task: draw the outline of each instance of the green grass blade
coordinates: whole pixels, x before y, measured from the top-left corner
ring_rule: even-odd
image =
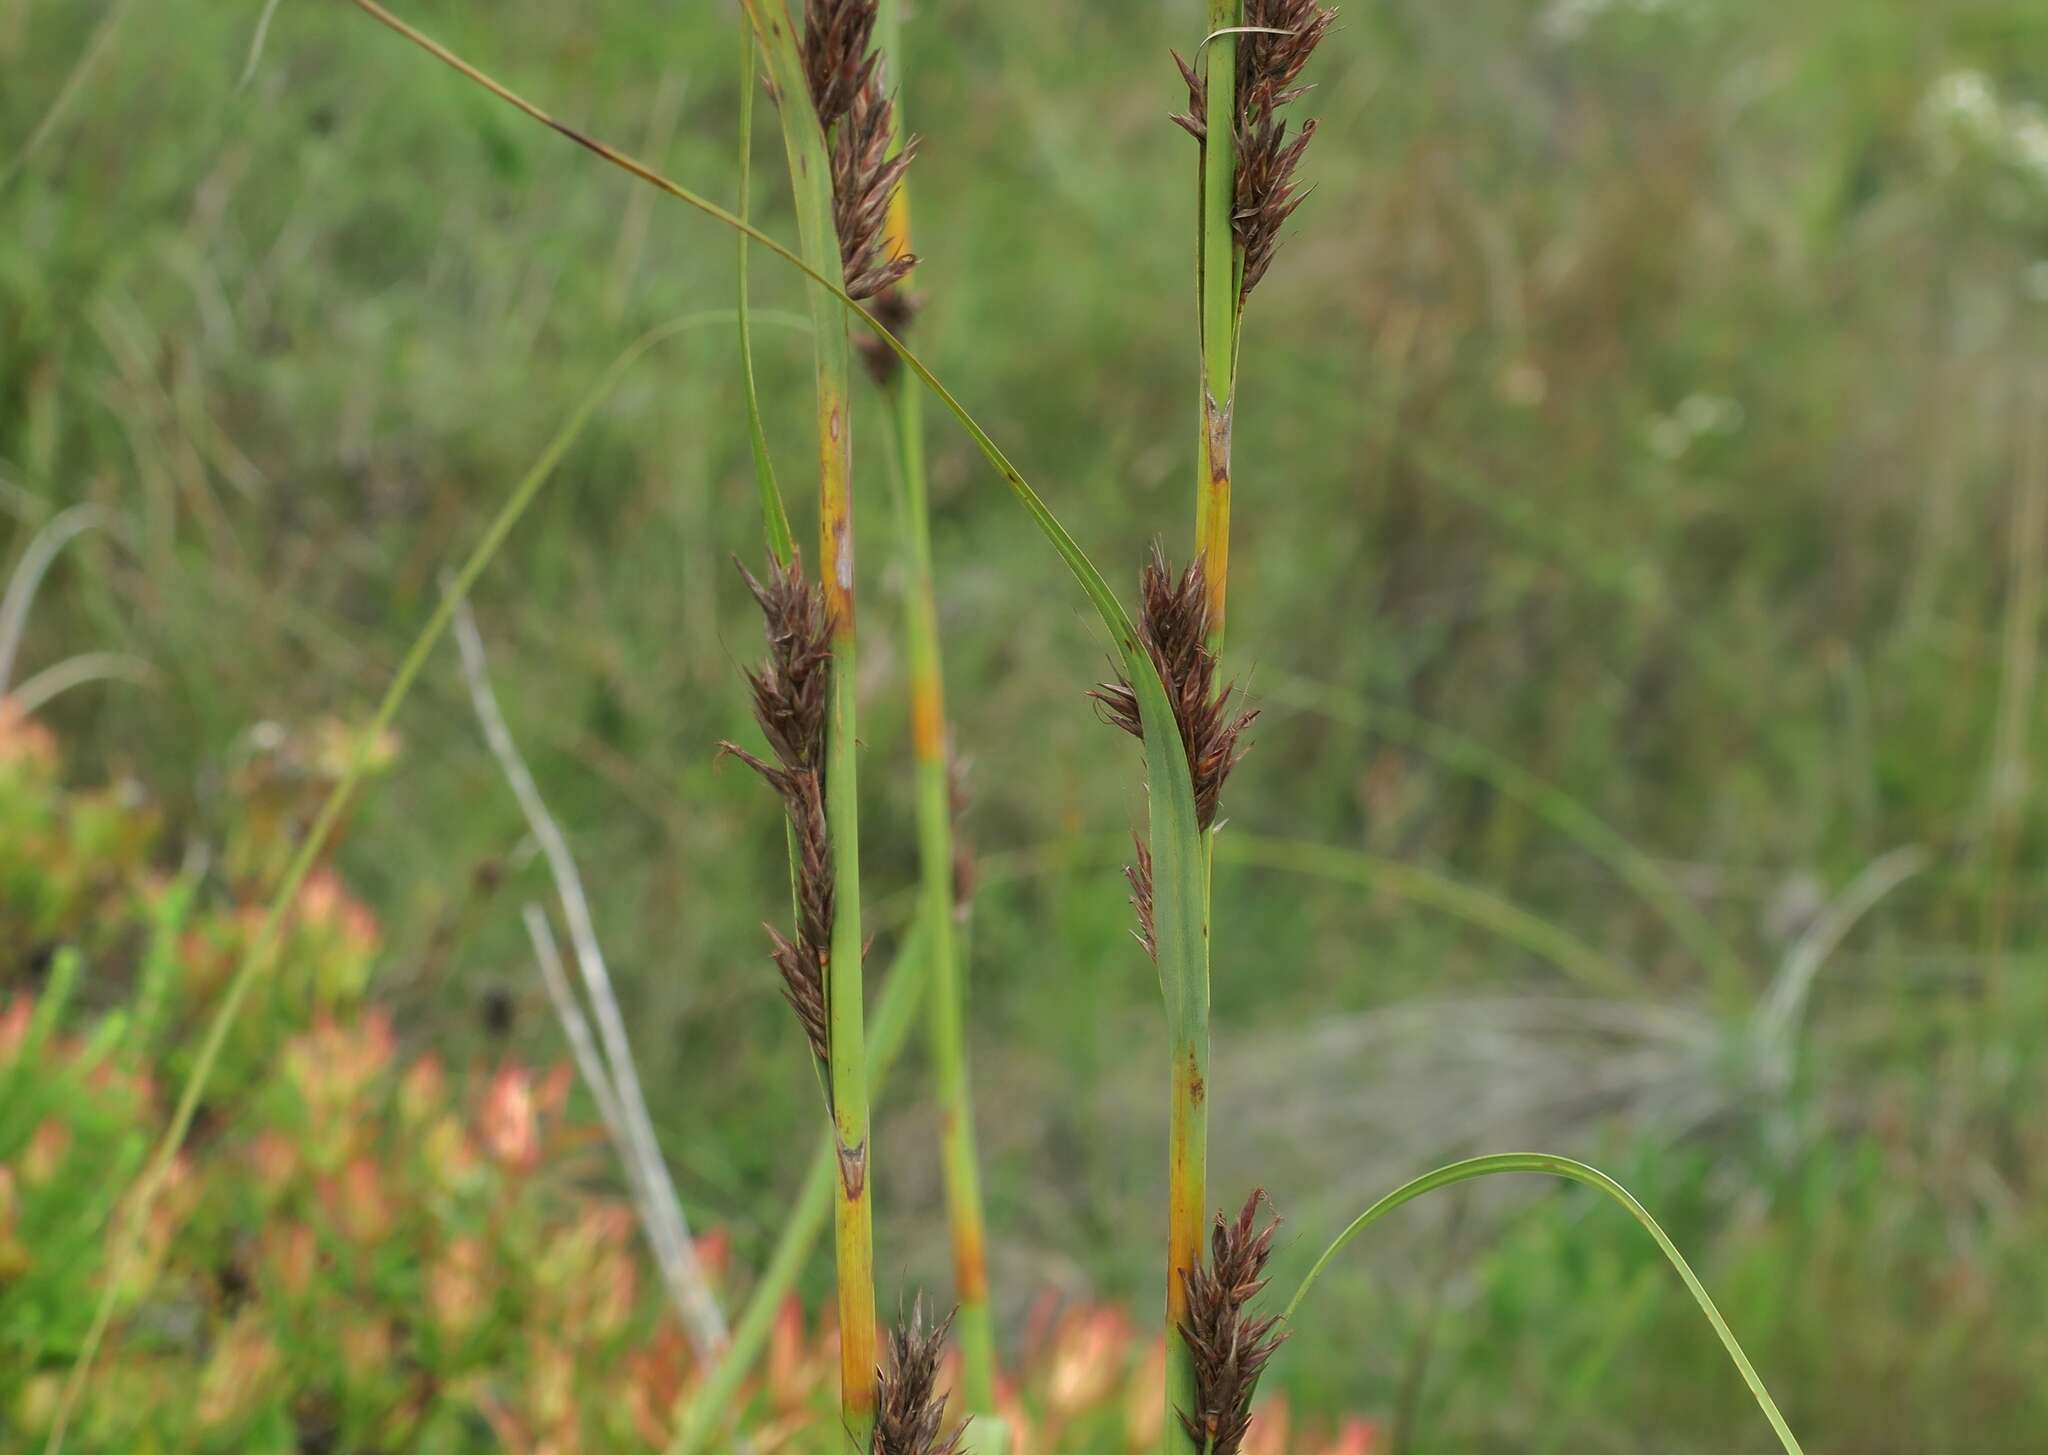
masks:
[[[919,861],[919,912],[929,952],[928,1040],[941,1127],[939,1140],[954,1270],[954,1334],[961,1360],[958,1394],[981,1455],[1001,1455],[1008,1435],[996,1414],[996,1357],[987,1268],[987,1227],[967,1050],[964,983],[968,966],[956,901],[951,764],[931,540],[923,388],[897,368],[881,384],[892,415],[898,533],[907,579],[903,626],[911,702],[912,748]],[[894,66],[888,81],[895,87],[892,151],[900,153],[908,130],[902,49],[902,0],[882,0],[877,9],[876,51]],[[890,203],[888,247],[912,253],[908,180],[899,182]],[[914,282],[907,276],[898,287],[908,291]]]
[[[133,1191],[110,1253],[110,1268],[85,1339],[65,1383],[45,1449],[46,1455],[57,1455],[114,1312],[124,1269],[133,1257],[137,1239],[186,1138],[206,1086],[244,1002],[277,951],[285,917],[362,781],[366,754],[357,751],[333,786],[273,895],[261,922],[211,1019],[160,1144]],[[360,741],[376,742],[390,725],[456,610],[552,476],[555,469],[599,407],[634,364],[654,346],[691,328],[730,320],[730,310],[677,318],[644,334],[618,356],[520,480],[444,593],[402,660]]]
[[[1337,1236],[1309,1271],[1286,1308],[1283,1318],[1291,1324],[1304,1298],[1330,1261],[1359,1234],[1394,1210],[1430,1192],[1484,1176],[1517,1173],[1546,1175],[1566,1179],[1596,1189],[1623,1207],[1651,1237],[1697,1303],[1788,1455],[1803,1455],[1800,1446],[1770,1394],[1701,1281],[1653,1216],[1618,1182],[1597,1169],[1568,1158],[1540,1153],[1513,1153],[1476,1157],[1440,1168],[1395,1189],[1363,1212]]]
[[[749,277],[750,245],[743,234],[737,244],[736,282],[739,354],[750,444],[768,548],[778,564],[787,565],[794,551],[794,541],[785,506],[776,478],[768,445],[756,379],[753,349]],[[736,214],[743,222],[748,216],[751,186],[752,126],[756,81],[752,41],[744,29],[740,33],[741,46],[738,209]]]

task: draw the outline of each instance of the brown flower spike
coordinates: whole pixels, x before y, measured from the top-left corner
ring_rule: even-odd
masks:
[[[766,583],[739,568],[765,617],[769,649],[767,661],[760,669],[746,672],[755,716],[774,757],[771,763],[727,741],[720,749],[752,766],[782,797],[794,838],[796,918],[793,939],[770,928],[771,954],[783,977],[785,997],[796,1012],[818,1063],[829,1066],[826,976],[835,916],[835,895],[830,838],[824,803],[824,747],[830,665],[829,629],[822,589],[804,579],[800,557],[793,556],[787,567],[771,564]]]
[[[1232,712],[1233,684],[1216,685],[1218,658],[1208,644],[1210,613],[1204,562],[1198,556],[1176,581],[1157,542],[1141,572],[1139,633],[1165,683],[1188,757],[1199,827],[1205,830],[1214,824],[1224,783],[1242,757],[1241,734],[1258,715],[1256,710]],[[1144,734],[1137,698],[1128,681],[1120,676],[1117,682],[1100,685],[1090,696],[1099,704],[1106,720],[1142,741]]]
[[[878,1372],[878,1412],[871,1449],[872,1455],[955,1455],[960,1449],[965,1426],[945,1430],[946,1395],[937,1389],[937,1375],[953,1316],[926,1328],[921,1296],[907,1317],[901,1315],[890,1334],[887,1366]]]
[[[1179,1411],[1182,1426],[1197,1446],[1217,1455],[1238,1455],[1248,1431],[1257,1384],[1269,1360],[1286,1337],[1276,1316],[1251,1316],[1247,1305],[1267,1286],[1264,1271],[1278,1223],[1272,1220],[1261,1230],[1254,1225],[1264,1190],[1254,1189],[1234,1222],[1216,1214],[1209,1265],[1183,1273],[1188,1308],[1178,1328],[1191,1353],[1195,1376],[1195,1409]]]
[[[1208,645],[1210,610],[1204,564],[1199,556],[1176,581],[1157,542],[1141,572],[1139,633],[1164,682],[1189,762],[1198,827],[1206,831],[1215,822],[1224,783],[1243,755],[1242,733],[1258,716],[1257,710],[1232,711],[1233,684],[1216,685],[1217,655]],[[1140,925],[1138,937],[1149,955],[1156,959],[1151,856],[1142,838],[1134,835],[1137,860],[1125,870]],[[1091,694],[1106,721],[1143,741],[1144,733],[1138,701],[1128,680],[1120,675],[1116,682],[1100,684]]]
[[[1267,272],[1277,248],[1280,230],[1307,194],[1298,189],[1293,174],[1316,128],[1312,120],[1303,124],[1291,141],[1277,112],[1310,89],[1296,84],[1311,55],[1336,20],[1335,10],[1314,0],[1245,0],[1244,23],[1249,32],[1237,36],[1237,56],[1233,228],[1245,258],[1239,306]],[[1189,110],[1171,118],[1206,145],[1207,84],[1191,64],[1177,53],[1173,55],[1189,91]]]
[[[885,256],[888,204],[916,151],[917,140],[911,137],[892,158],[894,102],[887,96],[881,56],[871,48],[879,0],[807,0],[803,52],[811,99],[830,146],[835,221],[847,294],[859,301],[880,296],[900,282],[917,263],[907,252]]]

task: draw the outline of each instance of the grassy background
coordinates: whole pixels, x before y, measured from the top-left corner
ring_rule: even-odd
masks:
[[[2048,444],[2048,15],[2012,0],[1556,0],[1354,5],[1317,62],[1315,192],[1252,312],[1244,354],[1231,660],[1267,710],[1231,797],[1217,891],[1217,1199],[1263,1180],[1290,1221],[1282,1282],[1365,1199],[1451,1154],[1528,1142],[1597,1159],[1632,1183],[1690,1250],[1814,1451],[2013,1451],[2044,1425],[2043,915],[2036,675]],[[0,188],[0,498],[15,541],[67,502],[99,501],[124,523],[67,555],[40,603],[24,666],[115,648],[154,663],[156,685],[79,688],[46,712],[88,766],[133,774],[201,841],[257,725],[364,715],[456,554],[609,360],[648,326],[731,302],[732,240],[487,100],[342,5],[289,0],[241,86],[259,7],[160,0],[123,9],[67,107]],[[667,1147],[694,1217],[732,1229],[743,1263],[766,1247],[807,1147],[813,1095],[757,927],[777,912],[781,831],[759,787],[712,755],[746,724],[735,671],[758,631],[729,558],[758,540],[730,333],[706,328],[663,346],[614,396],[478,593],[505,703],[591,882]],[[1191,520],[1193,160],[1165,47],[1199,38],[1193,3],[924,4],[907,32],[925,295],[920,346],[1118,580],[1154,534],[1183,550]],[[1013,1322],[1045,1286],[1155,1302],[1163,1174],[1157,987],[1127,932],[1119,837],[1142,812],[1135,755],[1083,702],[1106,657],[1075,592],[958,434],[934,425],[935,534],[951,690],[987,872],[975,937],[973,1030],[1000,1299]],[[1302,1404],[1411,1414],[1414,1450],[1764,1449],[1768,1437],[1680,1292],[1633,1229],[1579,1195],[1518,1188],[1406,1213],[1321,1293],[1279,1374]],[[402,718],[403,757],[357,814],[345,866],[386,920],[383,992],[417,1043],[466,1044],[491,991],[511,992],[523,1045],[554,1045],[516,910],[546,882],[471,722],[450,652]],[[720,198],[734,191],[737,40],[725,6],[429,2],[404,12],[544,105]],[[915,877],[887,489],[873,410],[860,431],[868,868],[885,941]],[[911,1080],[883,1108],[879,1226],[884,1287],[945,1279],[931,1116]],[[0,167],[48,113],[105,7],[0,0]],[[769,318],[758,341],[772,436],[791,482],[804,457],[807,344]],[[1689,936],[1568,829],[1592,817],[1704,921]],[[1920,868],[1836,939],[1828,912],[1873,864],[1912,845]],[[1773,1041],[1754,1016],[1804,951],[1820,965],[1809,1010]],[[1508,935],[1432,899],[1440,875],[1524,910]],[[778,234],[792,232],[769,134],[755,204]],[[1615,974],[1596,994],[1564,972],[1535,924]],[[795,310],[791,280],[763,259],[757,302]]]

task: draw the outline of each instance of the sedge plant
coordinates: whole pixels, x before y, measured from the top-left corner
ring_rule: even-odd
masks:
[[[843,1421],[856,1449],[888,1455],[936,1455],[960,1448],[960,1432],[946,1430],[934,1383],[947,1323],[913,1311],[892,1339],[887,1370],[875,1335],[868,1155],[868,1052],[863,1037],[852,685],[854,631],[847,318],[858,318],[958,423],[1066,565],[1103,622],[1120,675],[1097,691],[1102,713],[1142,740],[1150,819],[1131,871],[1143,936],[1158,968],[1175,1054],[1173,1255],[1180,1277],[1174,1333],[1188,1377],[1175,1379],[1168,1423],[1175,1449],[1229,1455],[1241,1449],[1256,1383],[1288,1323],[1253,1309],[1273,1237],[1255,1191],[1236,1215],[1213,1222],[1206,1259],[1197,1248],[1207,1114],[1207,863],[1221,793],[1249,719],[1218,679],[1222,556],[1211,558],[1202,538],[1217,531],[1211,509],[1188,567],[1176,574],[1158,554],[1144,569],[1135,617],[1008,456],[873,306],[910,266],[900,254],[881,255],[884,217],[909,152],[897,152],[859,3],[809,0],[801,36],[783,0],[745,0],[748,21],[780,108],[796,197],[801,247],[792,248],[646,165],[550,116],[369,0],[352,3],[524,113],[736,232],[800,272],[809,281],[817,356],[821,542],[819,580],[807,583],[794,552],[756,585],[771,624],[770,664],[752,676],[756,708],[774,758],[754,760],[783,796],[798,852],[797,929],[776,951],[819,1068],[833,1118],[829,1165],[838,1235]],[[1231,178],[1233,232],[1244,222],[1246,110],[1248,36],[1301,42],[1303,26],[1253,26],[1258,16],[1326,21],[1323,7],[1276,0],[1231,14],[1238,27],[1212,25],[1203,65],[1204,180]],[[1331,1253],[1394,1206],[1440,1187],[1491,1173],[1546,1172],[1593,1186],[1638,1217],[1706,1313],[1786,1451],[1799,1455],[1798,1442],[1698,1281],[1653,1220],[1608,1178],[1560,1159],[1516,1153],[1457,1165],[1418,1179],[1369,1209],[1331,1244]],[[185,1133],[226,1030],[267,957],[280,918],[359,781],[359,768],[342,777],[284,878],[270,916],[217,1011],[166,1137],[132,1206],[145,1211]],[[515,493],[409,652],[375,718],[389,723],[458,600],[531,500],[558,452],[553,451]],[[1229,254],[1237,311],[1261,268],[1241,233]],[[1204,249],[1205,297],[1224,254]],[[1227,169],[1217,159],[1227,130],[1240,157]],[[1299,160],[1300,144],[1274,136],[1278,157]],[[1218,69],[1230,72],[1232,103],[1219,104]],[[1273,195],[1289,211],[1288,159]],[[90,1368],[90,1346],[73,1371],[72,1393]]]

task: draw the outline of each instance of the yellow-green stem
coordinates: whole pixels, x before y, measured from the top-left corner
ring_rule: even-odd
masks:
[[[1232,443],[1239,306],[1239,257],[1233,224],[1235,173],[1236,54],[1239,36],[1219,33],[1242,25],[1242,0],[1208,0],[1209,39],[1206,45],[1206,136],[1201,155],[1199,277],[1201,334],[1201,379],[1196,516],[1196,550],[1205,562],[1210,601],[1212,645],[1220,649],[1224,630],[1229,563],[1232,480]]]
[[[728,1428],[739,1413],[739,1391],[760,1356],[780,1308],[821,1234],[833,1203],[836,1138],[829,1129],[819,1141],[792,1210],[724,1350],[703,1381],[695,1389],[666,1455],[698,1455],[715,1434]],[[869,1024],[868,1059],[871,1091],[879,1091],[906,1039],[927,986],[929,968],[918,926],[901,946]]]
[[[1208,33],[1203,49],[1206,91],[1199,199],[1198,281],[1200,316],[1200,384],[1195,552],[1204,563],[1209,598],[1211,647],[1220,650],[1224,632],[1229,562],[1232,473],[1231,455],[1238,318],[1238,251],[1232,219],[1235,186],[1236,34],[1221,33],[1243,24],[1242,0],[1208,0]],[[1169,1138],[1168,1359],[1166,1423],[1169,1455],[1200,1450],[1180,1426],[1180,1413],[1194,1406],[1194,1377],[1191,1358],[1178,1329],[1186,1310],[1185,1276],[1200,1264],[1207,1211],[1208,1064],[1210,1045],[1208,967],[1211,845],[1206,834],[1201,845],[1199,967],[1177,1012],[1170,1006],[1172,1028]]]
[[[836,913],[827,972],[829,1078],[836,1151],[835,1223],[841,1356],[841,1422],[856,1449],[868,1446],[875,1418],[877,1351],[872,1239],[871,1164],[863,1001],[857,772],[856,637],[848,329],[834,289],[813,284],[808,290],[815,325],[820,527],[819,571],[831,628],[833,667],[826,749],[826,812],[832,845]],[[798,33],[784,0],[745,0],[780,108],[804,259],[815,273],[833,277],[840,266],[827,144],[808,93]]]
[[[955,1329],[962,1358],[960,1395],[984,1442],[995,1407],[994,1339],[988,1291],[985,1219],[966,1049],[964,960],[956,930],[953,835],[945,701],[930,538],[922,389],[898,367],[885,386],[893,409],[900,490],[900,526],[909,578],[905,628],[911,683],[912,732],[921,877],[919,919],[930,962],[929,1038],[941,1123],[941,1152],[950,1226],[957,1306]],[[890,251],[912,251],[908,187],[900,185],[892,201],[888,230]],[[882,0],[876,38],[881,53],[893,62],[901,58],[899,0]],[[906,126],[901,64],[889,76],[895,95],[896,146],[901,148]]]

